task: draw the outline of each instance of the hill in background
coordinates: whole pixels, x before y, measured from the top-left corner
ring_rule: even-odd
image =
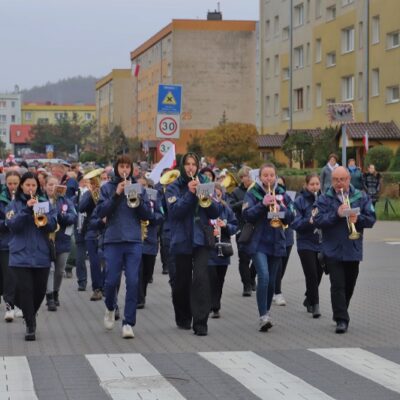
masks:
[[[36,86],[28,90],[22,90],[22,102],[50,102],[60,104],[72,104],[76,103],[95,104],[95,85],[98,78],[92,77],[94,76],[84,77],[79,76],[77,77],[69,78],[61,80],[55,83],[48,82],[48,83],[42,86]]]

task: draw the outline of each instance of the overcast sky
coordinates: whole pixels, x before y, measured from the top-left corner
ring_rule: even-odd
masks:
[[[174,19],[205,19],[207,11],[217,9],[217,0],[0,0],[0,24],[2,32],[0,46],[0,92],[12,91],[16,83],[21,89],[25,89],[77,75],[101,77],[109,73],[112,68],[130,68],[130,52]],[[220,0],[220,6],[223,13],[223,19],[231,19],[258,20],[258,0]]]

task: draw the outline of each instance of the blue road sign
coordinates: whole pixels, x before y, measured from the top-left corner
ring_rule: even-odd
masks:
[[[182,93],[182,85],[166,85],[160,84],[158,91],[158,100],[157,107],[158,113],[164,113],[179,114],[181,113]]]

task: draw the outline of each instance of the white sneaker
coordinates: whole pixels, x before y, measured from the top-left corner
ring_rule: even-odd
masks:
[[[14,315],[14,310],[7,302],[6,305],[6,310],[5,314],[4,319],[6,322],[12,322],[14,319],[15,313]]]
[[[281,294],[277,294],[273,296],[273,303],[278,306],[286,306],[286,301],[283,295]]]
[[[125,324],[122,328],[122,337],[127,339],[128,338],[134,338],[135,336],[131,325]]]
[[[104,327],[108,330],[112,330],[114,326],[115,322],[115,311],[109,311],[107,308],[105,313],[104,320]]]
[[[14,314],[15,318],[23,318],[23,313],[21,309],[16,306],[14,306]]]
[[[259,322],[259,329],[261,332],[265,332],[269,330],[273,326],[271,318],[269,315],[270,314],[266,314],[262,316],[261,315]]]

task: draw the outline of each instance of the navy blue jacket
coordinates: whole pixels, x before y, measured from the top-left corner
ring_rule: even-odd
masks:
[[[71,251],[71,236],[73,231],[71,227],[76,223],[77,219],[77,214],[73,202],[69,199],[63,196],[59,196],[56,201],[55,207],[57,212],[57,221],[61,229],[56,233],[56,237],[55,244],[57,254],[63,253]],[[65,232],[67,228],[72,232],[68,235]]]
[[[325,256],[332,259],[342,261],[361,261],[363,256],[363,245],[362,234],[364,228],[371,228],[374,224],[376,220],[375,212],[369,196],[350,185],[350,203],[352,208],[360,207],[360,214],[355,225],[357,230],[361,235],[359,239],[355,240],[348,239],[349,234],[349,230],[346,219],[339,216],[337,212],[341,202],[333,188],[329,188],[325,195],[320,196],[316,203],[318,212],[314,218],[314,222],[317,227],[322,229],[322,251]]]
[[[262,187],[257,182],[255,185],[247,191],[244,200],[242,215],[245,221],[251,223],[255,226],[251,240],[244,246],[244,251],[250,255],[254,255],[257,251],[269,255],[279,257],[286,256],[286,238],[283,227],[275,228],[271,227],[268,217],[269,208],[263,205],[263,198],[266,193]],[[291,223],[294,217],[293,207],[293,203],[290,197],[278,186],[276,189],[277,201],[281,207],[280,211],[284,212],[283,224],[288,225]]]
[[[194,247],[206,246],[205,234],[202,225],[208,225],[208,220],[217,218],[220,213],[220,204],[213,200],[209,208],[203,208],[198,205],[198,197],[188,189],[188,182],[181,176],[172,183],[167,186],[166,193],[168,212],[168,218],[170,223],[171,235],[171,242],[170,249],[172,254],[191,254]],[[198,175],[200,183],[204,183],[207,179],[202,175]]]
[[[87,213],[83,223],[82,233],[84,236],[85,240],[97,240],[99,235],[99,231],[96,227],[96,222],[91,221],[93,212],[96,206],[92,196],[91,191],[87,190],[81,197],[79,203],[79,213]]]
[[[123,192],[120,196],[116,194],[116,189],[121,179],[117,177],[102,186],[100,192],[100,199],[97,205],[96,215],[101,218],[107,218],[104,236],[104,244],[110,243],[133,242],[142,243],[141,236],[141,220],[150,220],[153,214],[150,202],[144,189],[140,195],[140,205],[136,208],[128,208],[126,197]]]
[[[160,194],[158,194],[158,198],[154,205],[153,213],[152,217],[148,220],[149,224],[147,227],[147,235],[143,243],[143,249],[142,253],[149,255],[157,255],[158,251],[158,227],[163,224],[164,218],[161,202]]]
[[[226,227],[221,228],[221,241],[225,242],[229,241],[230,237],[236,233],[238,226],[238,222],[235,215],[233,211],[226,203],[222,203],[222,209],[219,218],[222,220],[226,220]],[[218,257],[218,253],[216,248],[211,251],[209,260],[207,265],[230,265],[230,257]]]
[[[6,225],[6,209],[11,201],[11,197],[8,189],[5,185],[0,195],[0,251],[8,251],[8,245],[10,238],[10,233],[8,228]]]
[[[315,202],[315,197],[313,193],[305,189],[304,189],[295,200],[294,204],[296,215],[294,220],[290,226],[296,231],[297,249],[300,250],[308,250],[317,252],[321,251],[321,246],[319,242],[319,236],[315,224],[310,224],[311,213]]]
[[[49,213],[46,214],[48,222],[44,227],[38,228],[34,222],[34,218],[33,209],[26,205],[28,198],[21,194],[21,196],[13,200],[6,209],[6,224],[11,232],[9,244],[10,257],[9,262],[10,267],[32,267],[30,268],[50,267],[50,255],[48,234],[56,230],[57,222],[57,212],[55,208],[50,205]],[[39,201],[46,201],[44,198]]]

